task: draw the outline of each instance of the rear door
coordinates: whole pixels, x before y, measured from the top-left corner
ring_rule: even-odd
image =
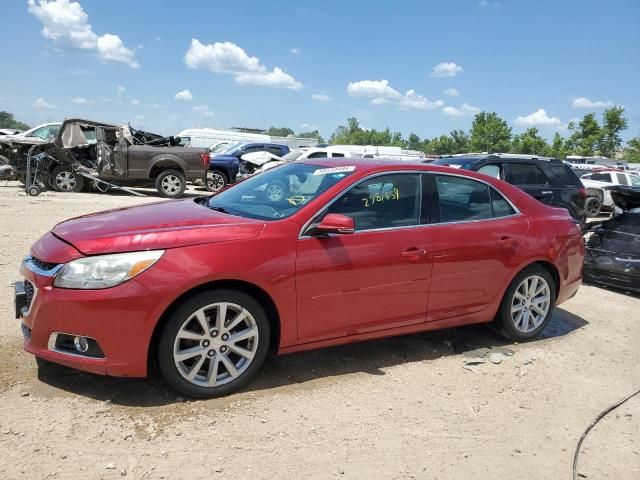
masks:
[[[528,230],[528,222],[525,216],[519,213],[497,190],[485,183],[462,176],[439,174],[432,176],[432,224],[429,229],[432,245],[432,275],[430,292],[427,307],[427,321],[434,321],[466,315],[480,314],[503,295],[502,289],[513,269],[520,261]]]

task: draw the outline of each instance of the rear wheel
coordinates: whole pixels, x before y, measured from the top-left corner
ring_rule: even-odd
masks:
[[[188,300],[172,314],[161,335],[158,350],[158,363],[160,371],[169,385],[182,394],[196,398],[207,398],[229,394],[244,386],[260,368],[268,352],[270,333],[270,325],[264,309],[254,298],[244,292],[233,290],[216,290],[202,293]]]
[[[509,286],[504,296],[494,323],[496,330],[508,339],[515,341],[524,341],[532,339],[538,336],[549,322],[552,309],[555,303],[555,283],[548,271],[540,265],[530,265],[517,275]]]
[[[269,184],[268,184],[265,190],[265,194],[268,200],[272,202],[278,202],[284,199],[287,193],[287,189],[284,183],[277,180]]]
[[[160,172],[155,182],[155,186],[160,195],[169,198],[177,198],[183,195],[186,188],[186,180],[184,175],[180,171],[173,169],[167,169]]]
[[[61,192],[79,192],[83,189],[84,183],[84,178],[76,173],[70,166],[60,165],[52,169],[51,176],[51,183],[55,190]]]

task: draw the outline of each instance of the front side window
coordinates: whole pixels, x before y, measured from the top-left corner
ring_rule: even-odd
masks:
[[[233,215],[264,220],[278,220],[292,215],[322,193],[347,177],[354,171],[356,167],[341,167],[329,168],[321,166],[303,163],[288,163],[249,178],[207,199],[199,200],[200,203],[205,205],[212,209]]]
[[[420,176],[416,174],[388,174],[374,177],[366,180],[351,188],[328,207],[325,213],[333,213],[345,215],[354,219],[356,230],[366,230],[409,226],[418,225],[420,221],[421,193]]]
[[[501,169],[499,165],[493,164],[489,164],[482,167],[477,172],[482,173],[497,179],[501,179]]]
[[[595,173],[590,176],[590,180],[605,182],[611,183],[611,178],[609,173]]]
[[[633,175],[629,175],[628,177],[630,181],[632,187],[640,187],[640,177]]]

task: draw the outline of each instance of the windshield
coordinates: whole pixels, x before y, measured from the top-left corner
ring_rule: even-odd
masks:
[[[225,152],[223,153],[231,155],[235,154],[241,150],[247,143],[245,142],[238,142],[233,144],[227,149],[223,151]]]
[[[293,150],[282,157],[285,161],[289,162],[294,161],[300,157],[304,152],[303,150]]]
[[[210,153],[220,154],[224,152],[229,148],[235,144],[230,145],[229,143],[223,142],[214,146],[210,149]]]
[[[299,163],[293,163],[275,167],[265,172],[254,176],[210,198],[208,202],[209,207],[232,215],[267,220],[273,220],[285,218],[293,214],[322,193],[348,176],[356,169],[352,166],[327,168],[322,166]]]

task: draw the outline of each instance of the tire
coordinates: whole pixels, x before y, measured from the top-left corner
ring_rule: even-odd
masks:
[[[205,174],[204,183],[205,187],[209,192],[216,193],[220,191],[225,188],[228,184],[228,179],[225,173],[220,170],[210,170]]]
[[[27,195],[32,196],[37,196],[43,191],[36,185],[32,186],[30,186],[27,190]]]
[[[587,217],[597,217],[600,213],[601,207],[602,209],[602,204],[600,200],[596,197],[590,197],[586,199],[585,208],[587,213]]]
[[[512,281],[505,293],[493,324],[494,329],[509,340],[521,342],[536,338],[544,329],[549,322],[555,301],[555,283],[552,277],[546,269],[539,265],[530,265],[520,272]],[[535,291],[543,290],[536,295]],[[531,296],[531,287],[534,291]]]
[[[265,189],[265,195],[267,200],[271,202],[278,202],[283,200],[288,193],[288,189],[282,181],[275,181],[267,185]]]
[[[268,352],[270,336],[270,324],[264,309],[253,297],[241,291],[224,289],[204,292],[191,298],[174,311],[162,331],[158,346],[158,367],[166,382],[180,394],[194,398],[208,398],[222,396],[236,391],[246,384],[260,369]],[[254,333],[249,337],[231,342],[228,335],[237,335],[243,332]],[[226,312],[223,323],[218,323],[217,317],[223,310],[223,305]],[[180,357],[176,354],[197,348],[197,351],[190,351]],[[201,324],[200,319],[203,319],[206,325]],[[241,348],[245,355],[239,354]],[[211,381],[215,372],[215,381]],[[207,326],[208,332],[203,329]]]
[[[56,191],[61,192],[81,192],[84,186],[84,177],[75,173],[70,166],[62,165],[54,167],[51,173],[51,184]]]
[[[167,198],[178,198],[182,196],[186,188],[186,180],[184,175],[180,171],[173,169],[168,169],[160,172],[155,181],[155,186],[160,195]]]

